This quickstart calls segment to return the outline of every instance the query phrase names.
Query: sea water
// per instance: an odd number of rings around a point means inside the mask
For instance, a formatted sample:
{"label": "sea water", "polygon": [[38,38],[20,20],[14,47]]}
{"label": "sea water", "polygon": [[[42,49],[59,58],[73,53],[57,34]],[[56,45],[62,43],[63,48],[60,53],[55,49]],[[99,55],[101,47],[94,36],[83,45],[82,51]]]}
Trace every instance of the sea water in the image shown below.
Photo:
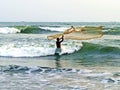
{"label": "sea water", "polygon": [[[119,90],[120,86],[120,30],[120,22],[0,22],[0,90],[17,90],[15,89],[22,90]],[[48,40],[47,37],[49,35],[59,33],[73,26],[104,26],[102,31],[104,35],[100,38],[88,40],[65,40],[62,43],[62,52],[60,56],[54,55],[54,53],[56,48],[55,44],[56,40]]]}

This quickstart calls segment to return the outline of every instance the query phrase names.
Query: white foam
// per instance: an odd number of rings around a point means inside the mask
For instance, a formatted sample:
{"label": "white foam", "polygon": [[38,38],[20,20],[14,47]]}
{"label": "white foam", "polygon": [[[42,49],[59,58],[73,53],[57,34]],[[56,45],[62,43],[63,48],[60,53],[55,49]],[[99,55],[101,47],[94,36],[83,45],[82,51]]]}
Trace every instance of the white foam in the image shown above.
{"label": "white foam", "polygon": [[[38,44],[29,44],[31,43],[26,44],[18,45],[15,43],[10,43],[6,45],[1,45],[0,50],[0,56],[4,56],[17,57],[37,57],[41,56],[54,55],[56,47],[55,45],[51,43],[49,44],[44,43]],[[63,45],[65,44],[61,45],[64,47],[64,51],[63,49],[61,54],[68,53],[72,53],[80,49],[82,45],[82,44],[76,42],[76,44],[74,45],[68,44],[70,45]],[[53,45],[52,47],[50,46]]]}
{"label": "white foam", "polygon": [[52,31],[64,31],[69,28],[66,27],[39,27],[39,28]]}
{"label": "white foam", "polygon": [[84,76],[89,76],[94,77],[107,76],[111,74],[109,73],[86,73],[88,74],[84,74]]}
{"label": "white foam", "polygon": [[5,56],[20,57],[29,57],[42,56],[52,54],[54,53],[50,53],[54,50],[50,48],[40,47],[29,46],[25,47],[27,46],[22,46],[19,48],[18,48],[13,44],[7,44],[9,45],[5,45],[1,47],[0,48],[0,56]]}
{"label": "white foam", "polygon": [[15,28],[3,27],[1,29],[0,27],[0,32],[1,34],[5,34],[16,33],[20,32],[20,30]]}

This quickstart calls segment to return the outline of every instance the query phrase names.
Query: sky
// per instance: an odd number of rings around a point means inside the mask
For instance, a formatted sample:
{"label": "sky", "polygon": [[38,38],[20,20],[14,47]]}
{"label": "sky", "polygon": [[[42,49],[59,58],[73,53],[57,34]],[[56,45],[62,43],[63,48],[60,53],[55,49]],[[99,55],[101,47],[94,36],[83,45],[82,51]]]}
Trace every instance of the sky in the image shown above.
{"label": "sky", "polygon": [[0,0],[0,22],[5,22],[9,21],[14,22],[24,21],[41,22],[103,22],[116,21],[120,21],[120,0]]}

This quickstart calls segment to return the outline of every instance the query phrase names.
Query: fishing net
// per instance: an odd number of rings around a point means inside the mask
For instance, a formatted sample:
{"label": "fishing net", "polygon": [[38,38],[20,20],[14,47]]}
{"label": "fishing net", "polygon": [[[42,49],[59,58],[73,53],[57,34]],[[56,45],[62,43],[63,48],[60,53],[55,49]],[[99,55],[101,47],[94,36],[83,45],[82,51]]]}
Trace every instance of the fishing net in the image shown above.
{"label": "fishing net", "polygon": [[100,27],[77,27],[68,29],[61,33],[48,36],[47,38],[50,40],[58,38],[60,38],[63,34],[65,39],[80,40],[86,40],[91,39],[98,38],[102,37],[103,33],[102,32],[102,26],[98,26]]}

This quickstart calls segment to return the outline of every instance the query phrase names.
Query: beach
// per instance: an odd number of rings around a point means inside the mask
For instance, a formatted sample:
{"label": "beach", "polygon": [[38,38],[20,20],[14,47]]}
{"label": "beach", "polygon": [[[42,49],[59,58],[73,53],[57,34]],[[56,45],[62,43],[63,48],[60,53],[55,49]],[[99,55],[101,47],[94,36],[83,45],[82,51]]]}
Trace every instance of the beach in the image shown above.
{"label": "beach", "polygon": [[[0,89],[3,90],[17,90],[15,89],[22,90],[64,90],[119,90],[120,86],[120,70],[119,72],[120,66],[120,23],[118,22],[115,23],[111,22],[0,22],[0,80]],[[72,26],[76,27],[81,26],[81,27],[86,26],[103,26],[102,33],[103,31],[103,35],[101,38],[97,38],[88,40],[65,40],[62,43],[62,54],[59,56],[54,55],[55,50],[56,48],[55,44],[56,40],[48,40],[47,37],[49,35],[59,33],[71,27]]]}

